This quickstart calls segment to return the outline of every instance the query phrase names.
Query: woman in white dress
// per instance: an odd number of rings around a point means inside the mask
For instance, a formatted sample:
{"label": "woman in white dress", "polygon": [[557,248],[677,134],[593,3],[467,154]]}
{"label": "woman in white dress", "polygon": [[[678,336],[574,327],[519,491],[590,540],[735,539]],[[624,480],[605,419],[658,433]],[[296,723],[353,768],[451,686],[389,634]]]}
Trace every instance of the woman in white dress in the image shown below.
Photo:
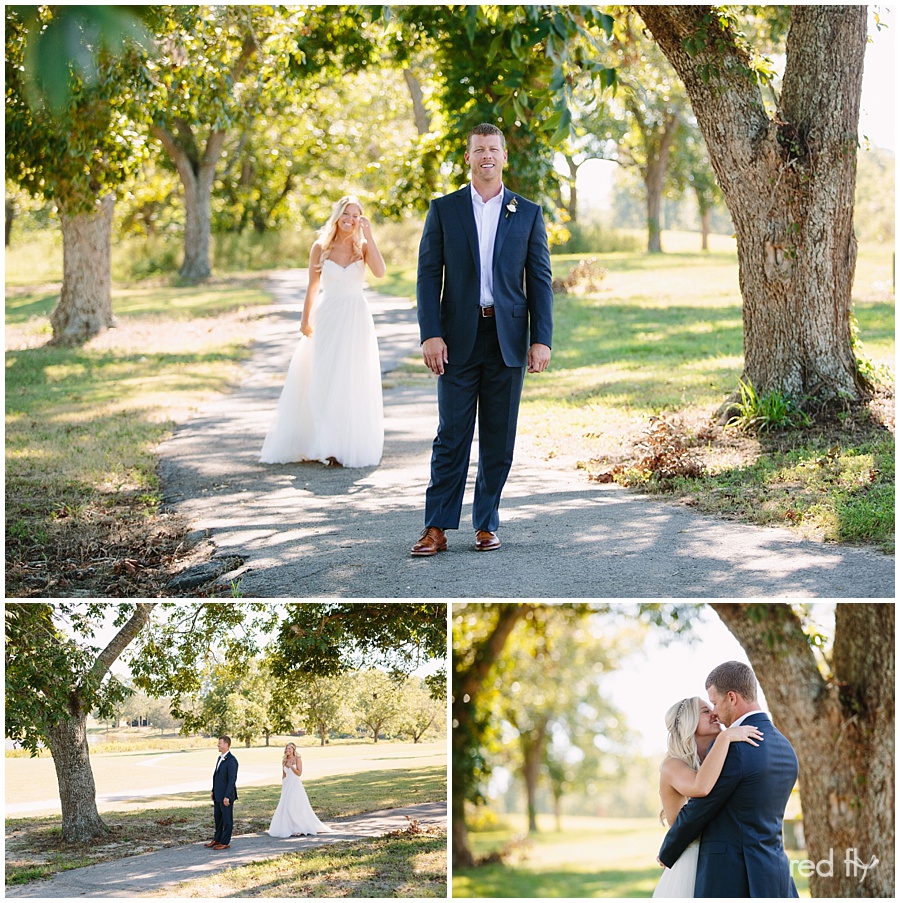
{"label": "woman in white dress", "polygon": [[[758,746],[764,735],[755,726],[745,725],[723,729],[709,705],[698,697],[691,697],[674,704],[666,713],[667,741],[667,754],[660,767],[660,795],[662,806],[660,817],[663,824],[672,824],[688,798],[705,797],[713,788],[721,773],[729,746],[733,742],[745,742]],[[700,842],[699,837],[690,844],[671,869],[666,869],[654,892],[652,897],[693,898]]]}
{"label": "woman in white dress", "polygon": [[362,467],[378,465],[382,456],[384,436],[380,358],[373,319],[362,290],[367,266],[377,278],[384,275],[386,267],[358,198],[347,195],[339,200],[311,250],[308,283],[300,329],[302,336],[292,358],[275,414],[259,456],[262,463],[317,461],[333,466]]}
{"label": "woman in white dress", "polygon": [[296,750],[295,744],[287,743],[282,762],[282,793],[268,832],[270,836],[282,838],[299,835],[313,835],[331,832],[331,828],[321,822],[313,811],[301,779],[302,769],[302,761]]}

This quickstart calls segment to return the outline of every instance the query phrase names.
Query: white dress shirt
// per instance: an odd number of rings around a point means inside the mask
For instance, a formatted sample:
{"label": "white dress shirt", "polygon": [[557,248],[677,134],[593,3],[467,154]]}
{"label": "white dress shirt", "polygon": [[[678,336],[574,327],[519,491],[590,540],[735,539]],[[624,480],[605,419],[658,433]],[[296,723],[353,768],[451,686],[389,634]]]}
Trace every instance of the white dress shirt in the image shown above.
{"label": "white dress shirt", "polygon": [[746,713],[732,723],[731,727],[738,726],[742,724],[745,719],[752,715],[758,714],[762,714],[767,715],[762,709],[757,709]]}
{"label": "white dress shirt", "polygon": [[486,308],[494,305],[492,264],[496,234],[502,209],[504,190],[503,184],[498,195],[485,202],[472,183],[471,190],[474,217],[476,224],[480,254],[480,271],[481,275],[480,296],[480,305]]}

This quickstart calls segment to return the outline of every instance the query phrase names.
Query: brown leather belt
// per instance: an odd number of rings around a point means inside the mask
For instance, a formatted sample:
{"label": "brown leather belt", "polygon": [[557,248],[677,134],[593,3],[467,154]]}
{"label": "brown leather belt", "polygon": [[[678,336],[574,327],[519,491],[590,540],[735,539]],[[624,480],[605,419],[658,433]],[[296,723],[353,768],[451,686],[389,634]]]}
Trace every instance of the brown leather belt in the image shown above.
{"label": "brown leather belt", "polygon": [[494,306],[489,306],[485,307],[483,305],[480,309],[480,317],[494,317]]}

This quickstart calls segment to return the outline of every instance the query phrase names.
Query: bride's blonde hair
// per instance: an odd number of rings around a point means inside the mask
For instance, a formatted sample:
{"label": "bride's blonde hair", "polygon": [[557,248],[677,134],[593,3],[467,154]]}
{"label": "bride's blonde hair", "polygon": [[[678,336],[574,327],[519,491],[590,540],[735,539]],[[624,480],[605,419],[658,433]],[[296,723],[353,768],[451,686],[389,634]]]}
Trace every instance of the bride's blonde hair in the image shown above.
{"label": "bride's blonde hair", "polygon": [[[292,747],[294,753],[296,756],[296,746],[292,741],[285,745],[285,750],[288,747]],[[283,757],[283,766],[286,765],[289,755],[286,751]]]}
{"label": "bride's blonde hair", "polygon": [[[665,714],[665,721],[667,732],[667,749],[665,759],[674,758],[682,761],[695,771],[699,770],[700,764],[695,735],[699,722],[701,701],[700,697],[690,697],[672,705]],[[664,809],[660,813],[660,822],[666,824]]]}
{"label": "bride's blonde hair", "polygon": [[[360,209],[360,215],[363,215],[363,208],[359,199],[354,195],[348,195],[341,198],[335,205],[329,219],[323,227],[319,230],[318,239],[322,249],[321,260],[327,259],[330,255],[330,251],[334,244],[338,230],[338,220],[350,204],[355,204]],[[354,251],[354,260],[363,258],[361,231],[358,224],[352,235],[352,244]]]}

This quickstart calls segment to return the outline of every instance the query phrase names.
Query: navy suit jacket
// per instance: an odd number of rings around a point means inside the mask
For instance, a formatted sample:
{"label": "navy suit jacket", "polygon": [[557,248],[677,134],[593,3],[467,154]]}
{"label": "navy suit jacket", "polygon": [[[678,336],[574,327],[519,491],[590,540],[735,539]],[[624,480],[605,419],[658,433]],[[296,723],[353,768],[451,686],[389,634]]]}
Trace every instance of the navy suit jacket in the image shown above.
{"label": "navy suit jacket", "polygon": [[658,856],[667,867],[671,867],[690,843],[702,833],[694,897],[756,897],[785,898],[798,896],[783,847],[782,826],[785,807],[798,775],[798,762],[792,746],[762,712],[748,717],[743,723],[758,726],[765,736],[758,748],[742,742],[731,743],[720,777],[708,797],[687,800],[667,834]]}
{"label": "navy suit jacket", "polygon": [[[467,184],[464,188],[431,202],[419,248],[417,288],[417,308],[421,341],[441,336],[447,344],[449,361],[464,363],[471,354],[477,334],[480,293],[480,253],[471,197],[471,186]],[[538,343],[550,346],[552,338],[552,276],[546,232],[541,207],[504,188],[503,206],[498,225],[493,254],[493,292],[498,338],[504,362],[509,367],[526,367],[529,345]],[[517,202],[515,213],[506,208],[514,196]]]}
{"label": "navy suit jacket", "polygon": [[215,802],[220,803],[227,797],[232,804],[237,798],[236,780],[238,771],[238,760],[229,752],[214,772],[212,790]]}

